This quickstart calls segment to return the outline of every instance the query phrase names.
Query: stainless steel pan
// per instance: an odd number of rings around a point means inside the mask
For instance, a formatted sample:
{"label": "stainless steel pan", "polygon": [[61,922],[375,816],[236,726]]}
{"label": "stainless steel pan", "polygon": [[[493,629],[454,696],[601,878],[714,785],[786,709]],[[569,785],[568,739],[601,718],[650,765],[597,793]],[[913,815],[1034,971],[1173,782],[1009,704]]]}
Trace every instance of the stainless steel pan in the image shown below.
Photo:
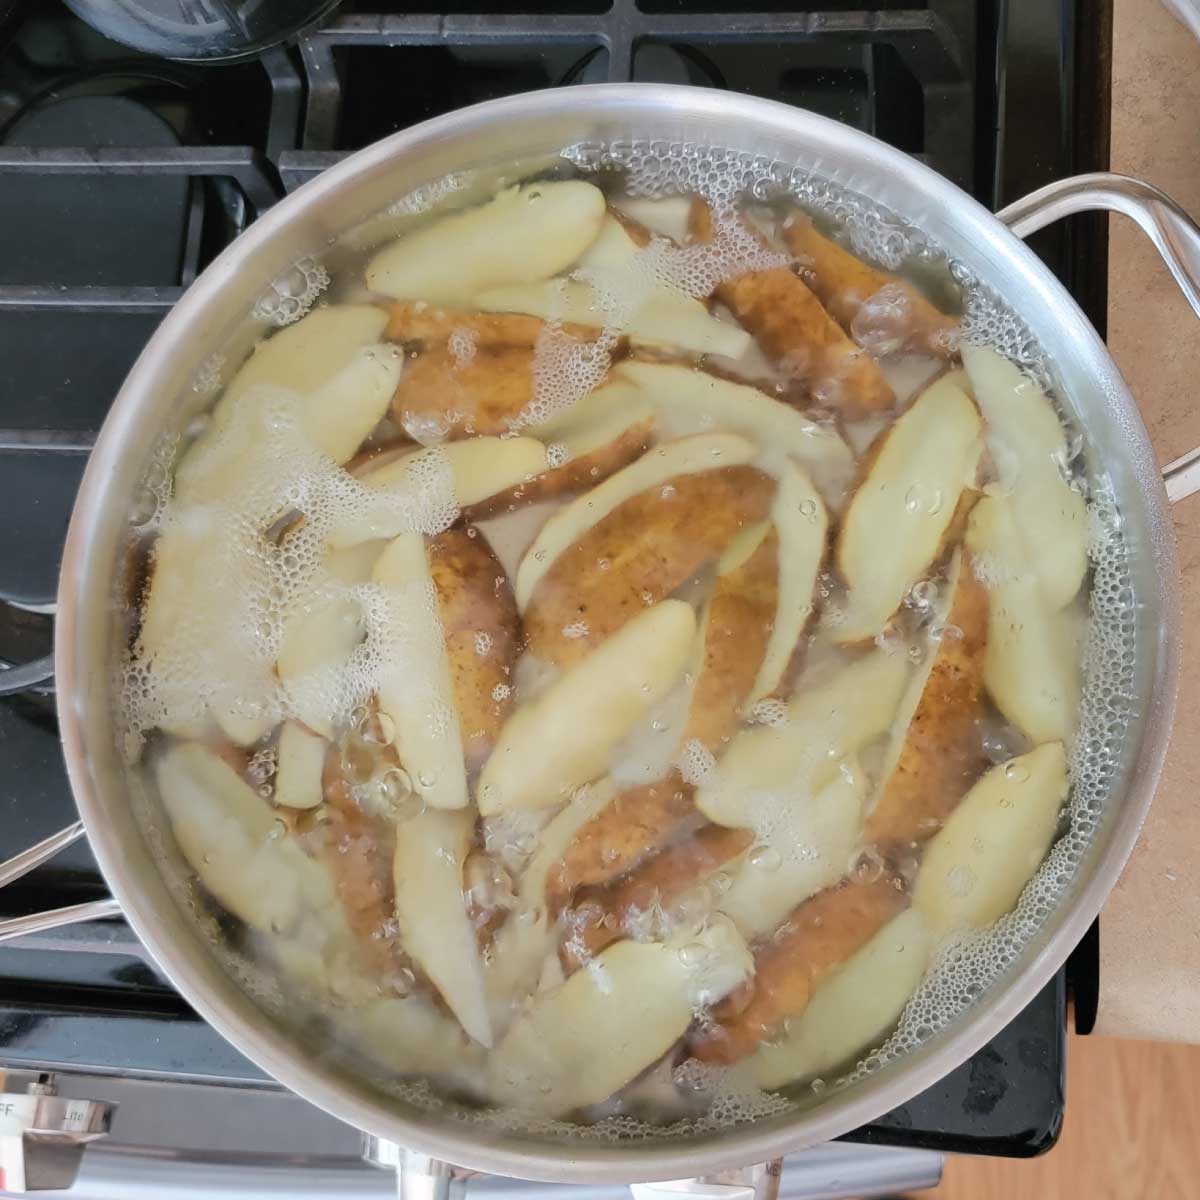
{"label": "stainless steel pan", "polygon": [[[652,85],[608,85],[518,96],[469,108],[395,135],[349,158],[270,210],[201,276],[162,324],[135,366],[111,409],[87,468],[68,535],[60,585],[56,658],[61,734],[83,826],[23,859],[27,868],[85,828],[115,901],[9,923],[8,934],[119,909],[179,990],[209,1022],[251,1059],[305,1098],[365,1131],[461,1168],[567,1183],[679,1179],[776,1159],[785,1152],[838,1136],[908,1100],[961,1062],[1014,1017],[1059,966],[1094,918],[1129,854],[1153,794],[1171,725],[1179,645],[1177,579],[1168,503],[1200,487],[1196,452],[1168,468],[1166,489],[1133,399],[1106,349],[1077,306],[1020,238],[1063,215],[1101,207],[1136,220],[1156,244],[1200,315],[1200,230],[1175,204],[1147,184],[1111,175],[1081,177],[1050,186],[995,216],[928,168],[867,135],[783,105],[713,91]],[[714,144],[813,170],[874,199],[918,227],[1019,310],[1052,362],[1057,385],[1116,485],[1139,603],[1136,622],[1137,702],[1100,829],[1067,897],[1018,961],[962,1019],[903,1060],[801,1112],[766,1119],[697,1140],[624,1145],[517,1137],[405,1107],[312,1056],[273,1023],[227,976],[171,897],[131,811],[113,732],[112,670],[117,647],[113,586],[133,495],[158,437],[181,427],[203,401],[189,387],[199,368],[250,310],[263,287],[296,260],[422,183],[480,164],[550,156],[567,144],[637,137]],[[447,1189],[455,1172],[432,1164],[427,1187]],[[772,1172],[759,1171],[759,1192],[771,1188]]]}

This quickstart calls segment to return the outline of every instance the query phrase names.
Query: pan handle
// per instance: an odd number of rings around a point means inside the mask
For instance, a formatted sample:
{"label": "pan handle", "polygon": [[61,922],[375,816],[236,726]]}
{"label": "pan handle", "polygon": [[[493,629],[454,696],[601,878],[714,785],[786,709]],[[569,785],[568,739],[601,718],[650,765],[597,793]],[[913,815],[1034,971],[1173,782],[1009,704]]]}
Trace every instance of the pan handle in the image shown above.
{"label": "pan handle", "polygon": [[[8,919],[0,920],[0,942],[66,925],[120,915],[121,910],[116,899],[103,899]],[[30,872],[84,835],[84,827],[82,822],[76,822],[15,856],[0,864],[0,888]]]}
{"label": "pan handle", "polygon": [[[1057,181],[1037,190],[1001,210],[996,216],[1020,238],[1026,237],[1059,218],[1086,211],[1099,210],[1121,213],[1134,221],[1152,240],[1193,310],[1200,316],[1200,227],[1185,210],[1162,191],[1143,180],[1112,173],[1092,173]],[[1163,472],[1168,499],[1172,504],[1200,490],[1200,447],[1166,465]]]}

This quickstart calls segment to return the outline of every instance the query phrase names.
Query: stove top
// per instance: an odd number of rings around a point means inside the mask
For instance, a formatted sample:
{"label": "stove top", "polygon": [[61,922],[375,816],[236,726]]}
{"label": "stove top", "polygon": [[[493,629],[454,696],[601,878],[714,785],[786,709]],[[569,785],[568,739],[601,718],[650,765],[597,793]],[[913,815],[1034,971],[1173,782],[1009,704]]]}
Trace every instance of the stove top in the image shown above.
{"label": "stove top", "polygon": [[[0,666],[24,663],[50,652],[55,577],[70,507],[89,447],[126,370],[165,311],[212,257],[279,197],[354,149],[411,123],[483,99],[550,86],[624,79],[689,83],[752,93],[820,112],[912,152],[994,208],[1053,178],[1107,166],[1107,18],[1092,4],[1030,0],[825,1],[819,7],[760,0],[753,13],[712,0],[532,0],[513,13],[472,0],[442,1],[439,15],[413,14],[406,3],[349,2],[298,41],[234,65],[190,66],[135,54],[95,33],[60,5],[30,1],[0,6],[0,500],[9,518],[0,525]],[[204,1025],[157,973],[123,923],[107,921],[25,937],[0,952],[0,1062],[12,1066],[273,1088],[260,1072]],[[1053,1145],[1061,1122],[1068,987],[1074,984],[1082,1026],[1085,993],[1094,995],[1095,955],[1086,946],[1071,973],[1061,973],[1014,1023],[964,1066],[908,1105],[850,1136],[855,1140],[993,1154],[1030,1155]],[[0,700],[0,858],[13,854],[75,820],[57,741],[52,683]],[[1041,234],[1033,243],[1103,332],[1106,231],[1102,219],[1078,218]],[[105,888],[84,842],[0,892],[0,917],[103,897]]]}

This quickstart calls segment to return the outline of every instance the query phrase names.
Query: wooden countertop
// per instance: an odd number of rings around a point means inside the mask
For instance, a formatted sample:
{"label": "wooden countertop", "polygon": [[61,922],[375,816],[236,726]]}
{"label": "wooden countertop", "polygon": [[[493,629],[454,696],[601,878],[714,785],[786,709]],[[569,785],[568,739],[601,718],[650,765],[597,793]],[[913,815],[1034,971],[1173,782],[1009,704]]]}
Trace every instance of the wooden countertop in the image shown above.
{"label": "wooden countertop", "polygon": [[[1183,583],[1184,645],[1179,705],[1164,775],[1135,853],[1101,916],[1101,992],[1097,1032],[1119,1036],[1200,1042],[1200,493],[1176,506],[1175,525]],[[1156,0],[1114,0],[1111,169],[1141,177],[1163,189],[1194,216],[1200,217],[1200,43]],[[1108,344],[1141,409],[1160,463],[1165,464],[1200,444],[1200,324],[1148,240],[1127,220],[1112,217],[1110,235]]]}

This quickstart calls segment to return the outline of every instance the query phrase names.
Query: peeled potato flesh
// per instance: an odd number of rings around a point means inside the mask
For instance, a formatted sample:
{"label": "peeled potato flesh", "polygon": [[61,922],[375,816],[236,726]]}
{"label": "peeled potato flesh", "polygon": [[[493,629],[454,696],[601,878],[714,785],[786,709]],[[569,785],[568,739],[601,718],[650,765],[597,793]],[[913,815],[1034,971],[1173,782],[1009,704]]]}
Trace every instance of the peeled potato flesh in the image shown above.
{"label": "peeled potato flesh", "polygon": [[845,873],[861,831],[863,806],[867,789],[867,777],[856,762],[848,761],[845,768],[806,802],[799,803],[789,819],[732,867],[733,881],[720,900],[720,910],[732,919],[745,938],[752,939],[775,930],[792,909],[819,891],[836,883]]}
{"label": "peeled potato flesh", "polygon": [[943,588],[944,600],[933,620],[939,640],[929,639],[922,668],[913,675],[893,729],[892,741],[880,776],[882,784],[864,828],[863,841],[883,845],[903,845],[931,838],[960,799],[967,784],[984,764],[977,729],[984,705],[984,677],[988,631],[988,597],[965,552],[957,552],[951,562]]}
{"label": "peeled potato flesh", "polygon": [[836,565],[847,585],[846,609],[833,634],[841,643],[874,638],[881,632],[912,584],[920,578],[938,554],[964,489],[972,483],[981,448],[982,423],[974,404],[953,381],[942,378],[929,387],[887,432],[845,515],[836,545]]}
{"label": "peeled potato flesh", "polygon": [[[476,305],[486,310],[512,311],[542,318],[598,327],[608,326],[627,336],[636,345],[738,357],[750,342],[745,330],[715,319],[698,300],[654,278],[654,256],[660,252],[658,246],[640,245],[621,221],[610,215],[605,220],[597,237],[576,264],[576,278],[494,288],[475,296]],[[618,296],[621,304],[605,306],[605,297]]]}
{"label": "peeled potato flesh", "polygon": [[577,662],[652,603],[664,598],[716,558],[736,534],[766,516],[775,487],[769,475],[741,464],[675,476],[628,499],[585,531],[558,555],[537,584],[524,611],[524,626],[531,651],[542,659],[562,666]]}
{"label": "peeled potato flesh", "polygon": [[308,909],[318,910],[333,902],[332,880],[285,833],[270,805],[226,762],[207,747],[196,743],[179,743],[168,749],[156,763],[155,776],[159,793],[181,851],[207,890],[222,906],[256,930],[281,933],[292,927]]}
{"label": "peeled potato flesh", "polygon": [[466,1087],[481,1068],[479,1046],[464,1037],[461,1029],[423,996],[412,995],[405,997],[384,997],[340,1014],[337,1021],[341,1036],[355,1046],[366,1060],[402,1075],[436,1075],[458,1077]]}
{"label": "peeled potato flesh", "polygon": [[763,1041],[773,1039],[787,1020],[793,1020],[805,1011],[818,984],[835,968],[845,962],[909,904],[897,876],[884,875],[870,882],[845,881],[814,896],[795,909],[777,935],[757,945],[754,957],[754,975],[746,990],[750,992],[748,1002],[744,995],[731,996],[714,1010],[711,1021],[702,1026],[689,1043],[692,1054],[703,1061],[729,1063],[745,1057]]}
{"label": "peeled potato flesh", "polygon": [[788,704],[782,725],[748,729],[735,737],[713,773],[696,791],[696,805],[712,822],[753,829],[782,806],[802,803],[836,774],[839,759],[862,749],[890,728],[910,674],[907,655],[878,649],[844,667],[822,684],[802,688]]}
{"label": "peeled potato flesh", "polygon": [[695,619],[689,604],[670,599],[645,610],[579,663],[567,671],[535,699],[518,707],[501,731],[498,742],[481,775],[478,793],[479,810],[484,816],[512,808],[536,808],[559,802],[575,788],[604,774],[610,754],[623,737],[671,689],[687,663],[695,632]]}
{"label": "peeled potato flesh", "polygon": [[781,1039],[760,1045],[746,1065],[757,1085],[769,1089],[818,1076],[851,1062],[855,1056],[879,1044],[898,1021],[907,1002],[924,975],[932,948],[932,938],[923,917],[917,909],[909,909],[890,921],[820,985],[804,1013],[796,1019]]}
{"label": "peeled potato flesh", "polygon": [[1040,865],[1056,835],[1068,785],[1066,754],[1062,744],[1054,741],[992,768],[975,784],[935,838],[928,844],[913,892],[913,902],[936,935],[955,930],[988,926],[1014,907],[1024,887]]}
{"label": "peeled potato flesh", "polygon": [[1087,567],[1087,517],[1084,497],[1065,480],[1066,433],[1046,394],[1014,364],[990,348],[965,346],[961,353],[976,399],[988,426],[987,443],[998,472],[1000,485],[1007,491],[1012,513],[1029,554],[1030,564],[1052,608],[1063,608],[1079,592]]}
{"label": "peeled potato flesh", "polygon": [[522,559],[515,582],[515,593],[519,609],[525,611],[538,584],[553,566],[561,554],[622,504],[650,488],[661,487],[677,476],[710,471],[716,466],[729,467],[746,463],[754,456],[755,448],[747,439],[731,433],[714,433],[682,438],[656,447],[588,492],[565,505],[548,519]]}
{"label": "peeled potato flesh", "polygon": [[909,347],[945,358],[951,357],[957,346],[957,320],[942,313],[913,287],[898,277],[872,267],[818,232],[809,217],[795,211],[782,225],[782,236],[789,249],[800,259],[811,286],[833,316],[848,331],[852,330],[864,303],[886,287],[899,290],[908,312],[910,331],[905,341]]}
{"label": "peeled potato flesh", "polygon": [[605,216],[605,197],[594,185],[579,180],[523,184],[503,191],[482,206],[445,216],[394,242],[371,259],[365,273],[368,288],[394,298],[469,306],[473,296],[486,288],[545,279],[567,268],[582,254],[599,232]]}
{"label": "peeled potato flesh", "polygon": [[586,969],[575,972],[561,985],[537,996],[525,1013],[518,1017],[497,1047],[490,1064],[493,1088],[506,1105],[557,1117],[606,1099],[668,1051],[687,1029],[697,1005],[710,1004],[737,986],[751,970],[750,954],[731,924],[722,922],[687,940],[697,948],[682,955],[683,943],[639,943],[627,940],[609,948]]}
{"label": "peeled potato flesh", "polygon": [[467,913],[462,884],[463,867],[471,844],[474,822],[472,813],[427,810],[397,827],[394,866],[395,907],[403,946],[424,971],[467,1033],[484,1047],[492,1044],[490,1019],[483,989],[483,970],[475,934]]}
{"label": "peeled potato flesh", "polygon": [[768,641],[754,682],[746,699],[748,705],[775,692],[783,681],[800,639],[812,615],[817,578],[827,547],[828,515],[821,497],[806,472],[788,458],[776,472],[777,488],[770,515],[778,543],[778,565],[777,605]]}
{"label": "peeled potato flesh", "polygon": [[1013,515],[1010,500],[986,496],[975,506],[968,524],[967,545],[988,583],[988,641],[984,665],[984,684],[1001,713],[1035,743],[1066,740],[1075,728],[1080,700],[1081,684],[1074,614],[1069,610],[1054,612],[1035,573]]}
{"label": "peeled potato flesh", "polygon": [[575,791],[567,803],[541,830],[535,852],[519,881],[517,911],[493,934],[493,945],[485,976],[485,985],[494,1028],[499,1032],[508,1026],[514,1007],[533,991],[544,960],[553,947],[550,929],[552,916],[551,881],[560,860],[581,829],[612,802],[616,790],[607,778]]}
{"label": "peeled potato flesh", "polygon": [[430,540],[428,547],[429,570],[437,596],[453,694],[468,772],[474,772],[483,765],[511,709],[512,668],[515,662],[520,625],[508,579],[482,534],[473,529],[451,529]]}
{"label": "peeled potato flesh", "polygon": [[380,343],[388,314],[372,305],[333,305],[316,308],[305,317],[261,342],[229,383],[214,410],[212,426],[180,464],[177,491],[193,499],[222,499],[230,471],[255,469],[255,446],[232,445],[233,464],[222,454],[216,460],[225,464],[219,474],[206,469],[214,457],[204,453],[256,387],[282,389],[301,397],[299,412],[303,431],[311,443],[340,464],[349,460],[383,417],[404,365],[395,348]]}
{"label": "peeled potato flesh", "polygon": [[298,722],[288,721],[281,726],[276,752],[277,758],[274,786],[274,801],[278,806],[296,809],[310,809],[319,806],[324,800],[322,781],[327,744],[325,739],[313,733]]}
{"label": "peeled potato flesh", "polygon": [[789,406],[754,388],[677,364],[627,360],[619,364],[613,372],[616,380],[632,383],[663,418],[692,423],[694,428],[715,428],[739,434],[756,444],[760,451],[785,452],[808,472],[829,502],[838,500],[853,470],[853,455],[835,429],[819,426]]}
{"label": "peeled potato flesh", "polygon": [[767,523],[744,530],[749,537],[749,555],[740,562],[726,564],[728,550],[718,563],[717,575],[702,621],[702,650],[682,742],[696,741],[714,755],[720,752],[737,727],[740,710],[750,696],[778,623],[780,568],[779,538]]}
{"label": "peeled potato flesh", "polygon": [[459,719],[454,706],[454,687],[424,541],[420,534],[408,533],[391,540],[374,566],[373,579],[385,589],[389,604],[386,661],[378,687],[378,707],[394,722],[397,752],[416,790],[431,807],[454,809],[468,805],[467,782]]}
{"label": "peeled potato flesh", "polygon": [[[443,490],[452,491],[454,505],[462,510],[481,505],[545,471],[546,451],[544,444],[533,437],[477,437],[430,448],[407,451],[367,464],[358,475],[362,482],[382,496],[376,508],[342,521],[328,534],[331,547],[348,547],[367,540],[393,537],[412,526],[415,517],[427,511],[440,497]],[[449,468],[449,489],[439,486],[441,472]]]}

